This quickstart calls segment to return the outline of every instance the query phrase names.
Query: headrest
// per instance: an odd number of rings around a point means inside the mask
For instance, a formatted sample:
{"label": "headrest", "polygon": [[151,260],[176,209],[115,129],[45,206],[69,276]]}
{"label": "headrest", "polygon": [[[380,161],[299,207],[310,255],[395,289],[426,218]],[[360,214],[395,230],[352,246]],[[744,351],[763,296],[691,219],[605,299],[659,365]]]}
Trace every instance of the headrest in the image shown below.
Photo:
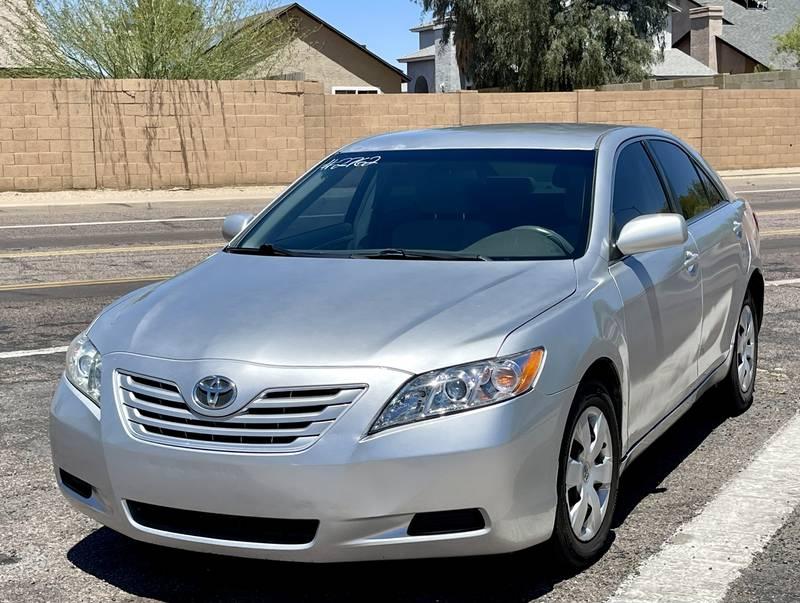
{"label": "headrest", "polygon": [[429,182],[418,182],[417,210],[425,214],[460,215],[474,213],[480,207],[473,187],[462,181],[449,182],[440,178],[436,178]]}
{"label": "headrest", "polygon": [[486,179],[485,193],[489,195],[492,200],[527,200],[534,191],[534,179],[526,177],[490,177]]}
{"label": "headrest", "polygon": [[556,187],[566,189],[573,189],[577,187],[582,187],[585,179],[585,170],[575,166],[562,164],[557,166],[554,170],[552,177],[552,184]]}

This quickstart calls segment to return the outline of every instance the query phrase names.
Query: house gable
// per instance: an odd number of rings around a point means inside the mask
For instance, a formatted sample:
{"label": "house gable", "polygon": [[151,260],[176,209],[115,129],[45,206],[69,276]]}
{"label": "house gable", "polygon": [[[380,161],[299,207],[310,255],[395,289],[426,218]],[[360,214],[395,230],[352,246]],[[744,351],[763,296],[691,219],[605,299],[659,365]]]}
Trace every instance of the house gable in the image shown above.
{"label": "house gable", "polygon": [[290,19],[297,26],[299,35],[292,43],[277,67],[279,74],[322,82],[328,94],[338,87],[367,88],[376,88],[385,93],[401,92],[402,84],[408,81],[407,75],[297,3],[274,9],[275,18]]}

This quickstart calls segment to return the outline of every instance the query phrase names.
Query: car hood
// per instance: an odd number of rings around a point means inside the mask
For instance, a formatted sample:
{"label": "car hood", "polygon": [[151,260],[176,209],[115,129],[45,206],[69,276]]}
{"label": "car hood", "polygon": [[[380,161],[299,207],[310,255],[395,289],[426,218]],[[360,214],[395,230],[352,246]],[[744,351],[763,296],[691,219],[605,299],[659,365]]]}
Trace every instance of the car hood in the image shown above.
{"label": "car hood", "polygon": [[381,366],[415,373],[495,356],[509,332],[571,295],[576,289],[576,272],[572,260],[494,262],[391,260],[248,256],[219,252],[188,271],[157,285],[136,291],[109,307],[92,325],[89,336],[102,353],[123,352],[173,359],[225,359],[283,366]]}

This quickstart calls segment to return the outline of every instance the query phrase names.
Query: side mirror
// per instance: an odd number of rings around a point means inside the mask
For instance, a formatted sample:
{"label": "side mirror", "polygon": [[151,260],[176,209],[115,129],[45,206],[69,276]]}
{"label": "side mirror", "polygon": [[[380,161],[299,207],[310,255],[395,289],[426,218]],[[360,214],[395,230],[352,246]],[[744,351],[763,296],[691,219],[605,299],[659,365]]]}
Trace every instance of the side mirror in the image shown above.
{"label": "side mirror", "polygon": [[622,229],[616,241],[617,248],[625,255],[630,255],[638,253],[657,250],[673,246],[682,245],[688,240],[688,230],[684,217],[678,214],[664,213],[636,217],[627,223]]}
{"label": "side mirror", "polygon": [[230,241],[240,233],[254,218],[254,214],[237,213],[226,217],[223,223],[222,230],[222,234],[226,241]]}

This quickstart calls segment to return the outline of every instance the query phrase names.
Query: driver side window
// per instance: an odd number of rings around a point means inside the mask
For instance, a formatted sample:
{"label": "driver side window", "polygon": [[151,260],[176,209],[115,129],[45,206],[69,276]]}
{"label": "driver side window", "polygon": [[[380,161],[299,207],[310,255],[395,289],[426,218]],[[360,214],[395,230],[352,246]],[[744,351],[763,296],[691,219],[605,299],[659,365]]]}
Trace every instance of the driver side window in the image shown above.
{"label": "driver side window", "polygon": [[667,197],[650,158],[641,142],[636,142],[625,147],[618,156],[614,179],[612,210],[613,237],[615,241],[623,226],[636,217],[644,215],[671,212]]}

